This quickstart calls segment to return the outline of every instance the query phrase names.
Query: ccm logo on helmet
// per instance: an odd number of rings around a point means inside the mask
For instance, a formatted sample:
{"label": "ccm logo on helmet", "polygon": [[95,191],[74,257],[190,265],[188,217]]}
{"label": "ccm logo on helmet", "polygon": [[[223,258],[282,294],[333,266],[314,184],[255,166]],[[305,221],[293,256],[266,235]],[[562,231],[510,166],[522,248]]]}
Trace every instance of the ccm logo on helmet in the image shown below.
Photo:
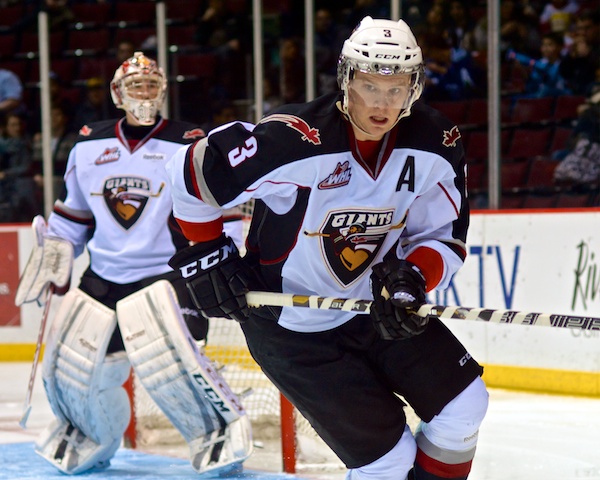
{"label": "ccm logo on helmet", "polygon": [[188,278],[198,273],[198,270],[209,270],[228,258],[230,254],[237,252],[237,248],[233,242],[223,246],[217,250],[202,257],[184,266],[180,267],[181,275],[184,278]]}
{"label": "ccm logo on helmet", "polygon": [[377,54],[376,53],[375,58],[379,58],[391,60],[397,60],[402,59],[405,57],[403,55],[399,55],[383,54]]}

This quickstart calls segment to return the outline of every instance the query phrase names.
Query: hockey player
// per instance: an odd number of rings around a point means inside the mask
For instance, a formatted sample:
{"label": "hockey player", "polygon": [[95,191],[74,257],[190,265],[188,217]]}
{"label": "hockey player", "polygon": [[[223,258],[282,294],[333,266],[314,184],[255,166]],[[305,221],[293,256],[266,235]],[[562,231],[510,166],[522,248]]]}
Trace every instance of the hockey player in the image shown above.
{"label": "hockey player", "polygon": [[[197,472],[237,469],[251,451],[250,423],[236,396],[195,343],[207,336],[208,323],[192,303],[184,283],[167,263],[176,251],[189,245],[173,218],[171,194],[164,165],[178,148],[204,136],[204,132],[193,124],[164,119],[159,114],[168,86],[162,68],[140,51],[117,68],[110,86],[114,104],[125,111],[125,118],[84,125],[69,156],[64,190],[46,223],[40,216],[33,220],[38,242],[22,276],[15,303],[44,302],[49,289],[68,286],[73,258],[87,247],[91,261],[78,286],[65,294],[48,334],[43,364],[44,385],[55,419],[36,442],[36,452],[64,473],[71,474],[107,467],[119,446],[130,417],[129,401],[123,386],[132,365],[143,386],[189,444],[191,464]],[[241,217],[227,224],[228,233],[241,240]]]}
{"label": "hockey player", "polygon": [[[418,102],[424,79],[422,52],[406,22],[364,18],[343,46],[338,66],[339,93],[324,96],[305,104],[284,106],[261,120],[256,126],[237,122],[209,133],[208,137],[179,150],[167,166],[173,187],[174,213],[185,235],[196,244],[177,253],[169,263],[185,277],[199,307],[206,315],[228,316],[241,322],[251,354],[269,377],[299,410],[348,467],[348,480],[466,479],[474,456],[479,428],[487,409],[488,395],[481,377],[482,369],[438,318],[421,318],[414,313],[425,301],[427,291],[446,288],[465,259],[469,209],[466,197],[464,152],[458,128],[436,111]],[[375,299],[370,317],[351,312],[302,309],[292,307],[248,309],[244,292],[265,287],[271,291],[307,295]],[[222,231],[221,211],[252,199],[257,199],[243,260],[232,242]],[[423,421],[414,435],[407,426],[402,402],[396,394],[403,395]]]}

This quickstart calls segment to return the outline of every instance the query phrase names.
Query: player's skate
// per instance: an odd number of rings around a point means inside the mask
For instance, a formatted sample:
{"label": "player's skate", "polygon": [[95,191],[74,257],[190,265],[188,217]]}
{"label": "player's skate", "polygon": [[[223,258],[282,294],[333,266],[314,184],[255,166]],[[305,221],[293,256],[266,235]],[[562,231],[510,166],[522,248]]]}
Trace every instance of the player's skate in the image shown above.
{"label": "player's skate", "polygon": [[243,406],[212,363],[199,348],[189,332],[181,313],[173,288],[167,281],[161,280],[117,302],[117,317],[126,349],[137,377],[151,397],[188,443],[190,450],[190,460],[193,467],[199,473],[210,471],[224,473],[239,469],[252,450],[251,426]]}

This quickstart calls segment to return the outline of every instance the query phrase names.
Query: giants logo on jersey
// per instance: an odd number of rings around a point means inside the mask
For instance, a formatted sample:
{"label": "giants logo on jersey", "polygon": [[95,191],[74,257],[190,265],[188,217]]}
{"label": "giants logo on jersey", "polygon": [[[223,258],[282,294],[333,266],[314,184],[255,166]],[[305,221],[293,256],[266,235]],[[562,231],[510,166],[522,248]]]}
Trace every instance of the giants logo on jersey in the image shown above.
{"label": "giants logo on jersey", "polygon": [[321,248],[330,270],[339,283],[344,287],[350,285],[364,273],[378,252],[390,229],[397,227],[392,224],[394,211],[388,210],[363,210],[359,211],[338,211],[330,213],[319,233],[311,233],[305,232],[307,235],[321,237]]}
{"label": "giants logo on jersey", "polygon": [[128,229],[138,220],[146,205],[149,197],[153,196],[150,190],[150,181],[144,178],[127,176],[129,177],[113,177],[106,180],[104,185],[103,196],[110,212],[115,219],[123,228]]}

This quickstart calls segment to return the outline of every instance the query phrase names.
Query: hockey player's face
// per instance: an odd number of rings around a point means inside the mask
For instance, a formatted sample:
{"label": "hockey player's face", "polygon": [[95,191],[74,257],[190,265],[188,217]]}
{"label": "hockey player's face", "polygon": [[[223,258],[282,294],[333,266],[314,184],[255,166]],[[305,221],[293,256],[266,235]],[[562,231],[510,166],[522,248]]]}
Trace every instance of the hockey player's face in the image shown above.
{"label": "hockey player's face", "polygon": [[129,97],[138,100],[154,100],[159,96],[160,90],[160,83],[159,79],[152,76],[135,75],[125,80],[125,88]]}
{"label": "hockey player's face", "polygon": [[409,95],[410,75],[392,75],[368,74],[360,72],[356,72],[355,76],[348,85],[348,111],[354,122],[362,129],[374,136],[380,138],[393,127]]}

